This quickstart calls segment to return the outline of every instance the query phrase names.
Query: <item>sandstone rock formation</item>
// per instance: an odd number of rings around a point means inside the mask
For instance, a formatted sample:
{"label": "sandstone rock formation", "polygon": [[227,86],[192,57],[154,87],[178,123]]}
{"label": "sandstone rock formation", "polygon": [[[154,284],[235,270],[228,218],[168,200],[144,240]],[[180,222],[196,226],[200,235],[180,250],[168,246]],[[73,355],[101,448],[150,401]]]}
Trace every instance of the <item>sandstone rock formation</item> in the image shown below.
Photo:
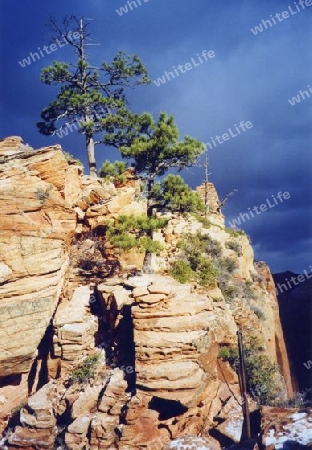
{"label": "sandstone rock formation", "polygon": [[74,234],[76,226],[76,214],[71,208],[71,199],[66,196],[68,182],[73,184],[78,177],[79,169],[69,167],[59,147],[49,147],[35,152],[30,150],[22,151],[13,146],[13,142],[22,143],[16,138],[1,142],[0,157],[0,221],[1,227],[0,250],[0,349],[0,377],[9,379],[0,393],[7,399],[0,413],[4,418],[12,407],[24,400],[27,395],[27,377],[37,354],[37,349],[47,329],[58,302],[63,282],[70,239]]}
{"label": "sandstone rock formation", "polygon": [[[278,363],[290,395],[292,391],[290,371],[271,274],[266,264],[253,264],[253,250],[246,235],[226,229],[213,185],[209,185],[210,211],[207,223],[194,217],[162,212],[157,214],[168,217],[168,226],[154,234],[153,238],[163,244],[164,249],[152,258],[153,274],[141,274],[143,256],[137,249],[121,254],[115,251],[105,237],[106,223],[122,214],[145,214],[146,204],[139,195],[139,184],[129,172],[129,181],[119,187],[109,182],[82,176],[80,167],[68,163],[60,147],[50,147],[34,151],[22,145],[22,139],[14,137],[0,142],[0,347],[2,351],[0,357],[0,429],[5,430],[3,443],[11,450],[18,448],[37,450],[65,447],[70,450],[95,449],[143,450],[147,448],[161,450],[167,445],[186,444],[193,435],[193,447],[200,439],[214,450],[220,449],[224,442],[239,442],[243,427],[242,404],[237,376],[229,364],[219,357],[219,346],[236,345],[238,328],[259,338],[271,360]],[[172,264],[180,254],[178,243],[186,233],[195,234],[199,231],[218,243],[222,257],[234,262],[235,270],[223,275],[223,286],[230,287],[235,294],[231,298],[220,284],[206,289],[196,283],[180,284],[169,275]],[[97,355],[93,367],[88,366],[88,356]],[[249,399],[250,411],[258,406]]]}
{"label": "sandstone rock formation", "polygon": [[48,449],[53,448],[55,428],[56,426],[56,418],[54,414],[53,405],[56,399],[56,391],[54,383],[50,382],[43,387],[35,394],[28,399],[27,406],[22,408],[20,414],[20,418],[21,426],[15,427],[14,433],[9,433],[7,442],[16,448],[31,448],[35,442],[38,448],[44,448]]}
{"label": "sandstone rock formation", "polygon": [[65,302],[61,303],[55,314],[53,321],[54,331],[53,342],[54,356],[60,358],[63,362],[74,363],[77,359],[77,354],[82,358],[88,354],[95,346],[94,337],[98,328],[98,322],[96,317],[90,314],[90,310],[89,305],[91,292],[89,286],[82,286],[76,289],[70,302]]}

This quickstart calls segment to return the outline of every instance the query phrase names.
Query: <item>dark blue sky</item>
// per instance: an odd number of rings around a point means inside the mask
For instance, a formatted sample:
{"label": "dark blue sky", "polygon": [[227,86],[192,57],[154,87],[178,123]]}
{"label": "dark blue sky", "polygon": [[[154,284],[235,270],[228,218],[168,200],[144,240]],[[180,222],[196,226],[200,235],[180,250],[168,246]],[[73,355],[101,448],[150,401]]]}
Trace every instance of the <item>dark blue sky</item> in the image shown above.
{"label": "dark blue sky", "polygon": [[[68,0],[64,1],[46,0],[0,0],[1,30],[0,42],[1,58],[1,83],[0,136],[21,135],[26,143],[36,148],[57,143],[85,162],[83,137],[75,132],[64,138],[40,136],[35,125],[40,118],[40,111],[54,99],[55,91],[39,82],[40,70],[54,60],[67,61],[70,56],[69,48],[65,47],[23,68],[17,63],[50,42],[49,30],[44,26],[51,14],[60,20],[65,14],[93,18],[90,30],[94,41],[101,44],[91,52],[91,62],[98,63],[105,59],[110,60],[118,50],[138,54],[145,64],[153,81],[174,67],[190,62],[205,50],[215,52],[214,57],[159,87],[154,84],[131,91],[129,96],[133,110],[138,112],[151,111],[156,117],[160,111],[165,111],[175,116],[182,138],[186,133],[206,142],[231,130],[235,134],[234,124],[250,121],[254,126],[209,150],[211,179],[222,197],[234,188],[238,190],[228,203],[224,211],[228,222],[282,192],[290,192],[290,198],[243,223],[241,227],[251,236],[257,259],[265,260],[274,272],[290,269],[295,272],[310,270],[312,241],[311,237],[312,107],[312,6],[302,9],[297,1],[298,12],[293,1],[252,0],[228,2],[201,0],[140,0],[141,5],[121,17],[115,10],[126,4],[126,0]],[[204,179],[202,170],[194,169],[184,175],[193,187]],[[97,148],[99,166],[105,158],[120,158],[116,150]],[[272,15],[275,22],[256,35],[250,30]],[[307,89],[310,97],[293,106],[287,101],[300,92]]]}

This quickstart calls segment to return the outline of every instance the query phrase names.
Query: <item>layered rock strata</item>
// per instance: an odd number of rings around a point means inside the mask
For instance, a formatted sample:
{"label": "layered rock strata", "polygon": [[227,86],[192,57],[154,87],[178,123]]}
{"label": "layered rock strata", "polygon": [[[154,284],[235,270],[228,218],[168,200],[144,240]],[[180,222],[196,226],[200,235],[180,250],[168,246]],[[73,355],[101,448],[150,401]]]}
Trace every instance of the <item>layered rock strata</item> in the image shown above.
{"label": "layered rock strata", "polygon": [[3,381],[0,393],[4,400],[1,410],[0,418],[5,419],[12,408],[24,400],[28,393],[27,379],[38,349],[40,342],[45,334],[59,300],[67,264],[70,240],[74,234],[76,226],[76,214],[72,209],[73,197],[68,186],[78,184],[79,169],[73,166],[69,166],[59,146],[45,148],[35,152],[22,145],[22,141],[15,138],[7,140],[1,141],[0,150],[0,297],[0,377]]}
{"label": "layered rock strata", "polygon": [[[247,236],[225,228],[219,200],[213,185],[209,184],[209,216],[206,222],[193,217],[163,212],[158,215],[168,217],[168,226],[154,234],[153,238],[163,244],[164,250],[152,258],[153,275],[129,276],[133,271],[140,272],[144,255],[135,249],[118,256],[118,276],[108,270],[116,255],[104,236],[106,223],[122,214],[145,214],[146,205],[139,195],[139,183],[130,171],[125,186],[115,186],[109,182],[82,177],[79,166],[68,163],[59,146],[33,151],[19,138],[13,137],[0,142],[0,297],[0,382],[0,427],[5,428],[13,408],[18,406],[12,428],[6,436],[5,444],[11,450],[18,448],[37,450],[65,446],[70,450],[95,449],[145,449],[162,450],[165,445],[177,438],[192,443],[188,436],[204,436],[212,446],[221,447],[211,436],[237,443],[241,437],[243,421],[238,379],[228,363],[218,358],[219,346],[236,345],[237,327],[258,337],[271,360],[278,363],[290,393],[292,388],[289,367],[272,279],[266,264],[254,264],[253,251]],[[167,275],[174,261],[181,256],[178,243],[188,233],[195,235],[199,231],[219,243],[222,258],[233,260],[235,270],[225,276],[227,284],[238,287],[237,294],[230,298],[218,287],[205,289],[194,283],[182,285]],[[80,384],[69,382],[71,375],[87,357],[100,353],[95,373]],[[95,274],[82,269],[81,260],[88,261],[96,255],[103,270]],[[256,406],[250,401],[250,410]],[[100,249],[105,248],[105,258]]]}

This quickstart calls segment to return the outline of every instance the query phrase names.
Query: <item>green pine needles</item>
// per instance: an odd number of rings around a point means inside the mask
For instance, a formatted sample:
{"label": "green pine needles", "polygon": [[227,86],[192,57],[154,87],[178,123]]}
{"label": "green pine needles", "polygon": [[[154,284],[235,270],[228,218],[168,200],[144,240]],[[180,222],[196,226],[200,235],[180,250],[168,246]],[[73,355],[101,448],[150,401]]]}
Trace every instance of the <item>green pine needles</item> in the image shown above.
{"label": "green pine needles", "polygon": [[[148,216],[152,216],[154,207],[170,206],[174,209],[179,210],[196,209],[195,204],[201,209],[199,197],[192,193],[181,177],[177,177],[173,175],[169,175],[161,185],[155,185],[155,181],[156,177],[162,176],[171,168],[176,168],[181,171],[183,168],[192,166],[204,149],[204,145],[197,140],[189,136],[185,136],[184,141],[179,141],[179,132],[173,117],[162,112],[156,122],[150,114],[144,114],[145,122],[139,135],[135,138],[130,146],[122,146],[120,150],[123,157],[134,159],[136,172],[145,181],[148,205],[147,211]],[[177,196],[182,194],[183,198],[182,203],[178,201]]]}
{"label": "green pine needles", "polygon": [[[63,20],[60,25],[54,18],[50,19],[49,25],[52,32],[52,40],[64,39],[73,52],[73,57],[70,62],[61,62],[57,61],[42,70],[41,82],[49,86],[59,86],[59,91],[53,101],[41,111],[41,121],[37,123],[38,131],[45,135],[57,135],[61,138],[74,130],[85,136],[85,143],[90,171],[90,175],[96,177],[95,144],[113,145],[118,148],[122,145],[130,145],[134,137],[141,131],[143,119],[139,115],[131,113],[127,106],[126,89],[150,83],[146,69],[137,55],[128,55],[121,51],[118,52],[111,62],[104,61],[99,64],[89,62],[87,51],[90,37],[89,30],[89,23],[73,16]],[[80,37],[73,41],[70,36],[75,33]]]}
{"label": "green pine needles", "polygon": [[106,235],[111,244],[123,251],[129,250],[133,248],[138,248],[140,251],[154,253],[163,249],[162,245],[158,242],[153,240],[151,236],[152,232],[165,227],[168,223],[168,219],[151,217],[130,215],[126,216],[121,215],[114,221],[108,222]]}
{"label": "green pine needles", "polygon": [[199,212],[204,211],[204,205],[199,193],[193,191],[185,182],[181,176],[170,174],[161,182],[156,183],[149,194],[149,199],[153,202],[153,207],[156,207],[160,209],[166,208],[172,211],[183,213]]}
{"label": "green pine needles", "polygon": [[114,183],[118,185],[123,183],[126,181],[126,177],[125,172],[127,168],[127,163],[122,161],[117,161],[113,162],[113,163],[108,160],[105,160],[101,168],[99,173],[100,177],[105,179],[106,180],[110,180],[114,182]]}

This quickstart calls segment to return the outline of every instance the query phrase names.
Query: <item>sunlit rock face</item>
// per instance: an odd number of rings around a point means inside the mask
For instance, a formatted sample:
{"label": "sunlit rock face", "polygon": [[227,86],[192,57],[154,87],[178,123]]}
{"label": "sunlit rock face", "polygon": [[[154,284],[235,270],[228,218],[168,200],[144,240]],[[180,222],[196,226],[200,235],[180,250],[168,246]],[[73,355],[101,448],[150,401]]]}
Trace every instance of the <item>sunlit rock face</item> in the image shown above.
{"label": "sunlit rock face", "polygon": [[[125,185],[117,186],[110,182],[83,176],[78,166],[67,161],[59,145],[34,151],[19,138],[13,137],[0,141],[0,430],[4,429],[14,412],[15,419],[0,444],[35,450],[46,448],[129,450],[202,449],[220,450],[223,442],[237,443],[241,439],[243,423],[238,377],[229,364],[218,356],[220,347],[237,345],[237,329],[257,336],[270,359],[278,364],[290,394],[291,382],[288,359],[280,322],[273,281],[268,267],[263,263],[254,264],[253,251],[247,236],[225,228],[218,197],[213,185],[209,183],[209,213],[207,222],[192,216],[163,211],[157,214],[168,218],[168,226],[153,233],[153,239],[163,243],[163,249],[151,258],[152,274],[142,274],[144,255],[137,248],[124,252],[114,248],[105,237],[106,223],[122,214],[146,214],[146,203],[140,194],[139,182],[130,170]],[[220,267],[225,288],[236,287],[232,296],[220,284],[207,288],[193,282],[182,284],[170,277],[171,264],[181,257],[179,242],[186,234],[193,235],[197,233],[207,235],[218,244],[218,257],[234,269]],[[81,267],[80,260],[87,262],[96,255],[103,271],[96,273]],[[88,365],[81,370],[85,358],[99,355],[94,371],[88,372]],[[71,376],[77,370],[90,375],[82,381],[71,382]],[[258,406],[248,398],[250,411]]]}
{"label": "sunlit rock face", "polygon": [[50,147],[36,151],[23,145],[20,138],[13,137],[1,141],[0,146],[0,319],[0,378],[8,379],[7,388],[2,389],[2,394],[7,400],[3,406],[1,414],[5,416],[9,407],[27,395],[27,377],[37,353],[38,347],[47,329],[58,302],[62,287],[71,238],[74,234],[76,226],[76,214],[71,208],[72,197],[67,192],[69,182],[74,184],[78,177],[78,168],[69,166],[60,147]]}

